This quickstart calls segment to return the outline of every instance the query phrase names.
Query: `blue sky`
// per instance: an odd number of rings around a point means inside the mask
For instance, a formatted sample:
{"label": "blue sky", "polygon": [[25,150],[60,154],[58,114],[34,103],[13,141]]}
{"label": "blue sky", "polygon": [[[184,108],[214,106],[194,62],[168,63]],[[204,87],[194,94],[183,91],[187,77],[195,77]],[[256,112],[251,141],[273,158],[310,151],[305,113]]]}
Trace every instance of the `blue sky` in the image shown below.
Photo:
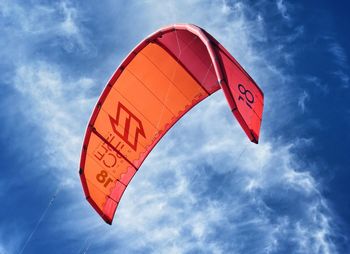
{"label": "blue sky", "polygon": [[[0,0],[0,107],[0,144],[3,149],[0,155],[0,201],[0,253],[293,253],[350,253],[350,194],[349,180],[350,76],[349,49],[350,42],[348,8],[345,1],[334,3],[330,1],[198,1],[194,0],[160,1],[38,1]],[[221,42],[252,76],[265,92],[265,107],[260,144],[256,145],[250,143],[231,114],[221,90],[190,111],[163,139],[151,153],[124,194],[112,226],[105,224],[86,202],[81,186],[78,173],[81,146],[86,124],[96,101],[110,76],[130,50],[146,36],[161,27],[173,23],[194,23],[204,28]]]}

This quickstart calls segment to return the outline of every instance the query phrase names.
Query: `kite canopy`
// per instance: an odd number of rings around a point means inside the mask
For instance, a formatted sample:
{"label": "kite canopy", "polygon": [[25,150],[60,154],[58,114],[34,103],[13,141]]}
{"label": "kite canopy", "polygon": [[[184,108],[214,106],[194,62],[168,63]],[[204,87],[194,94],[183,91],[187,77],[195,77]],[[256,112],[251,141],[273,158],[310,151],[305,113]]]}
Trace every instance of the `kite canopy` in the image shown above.
{"label": "kite canopy", "polygon": [[263,93],[254,81],[249,75],[219,42],[204,30],[194,25],[185,24],[166,27],[154,33],[139,44],[127,57],[113,75],[101,95],[93,112],[87,128],[82,151],[80,166],[80,175],[86,198],[94,208],[107,223],[111,224],[118,204],[125,189],[144,160],[157,143],[174,124],[195,105],[222,87],[231,110],[246,134],[252,142],[258,143],[263,107]]}

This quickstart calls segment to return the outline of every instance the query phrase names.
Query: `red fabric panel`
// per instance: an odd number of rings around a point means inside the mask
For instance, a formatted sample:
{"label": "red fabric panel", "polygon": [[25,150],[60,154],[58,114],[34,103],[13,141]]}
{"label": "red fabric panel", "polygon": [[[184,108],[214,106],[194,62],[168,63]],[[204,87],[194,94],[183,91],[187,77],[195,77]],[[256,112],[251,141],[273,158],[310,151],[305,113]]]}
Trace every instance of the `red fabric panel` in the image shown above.
{"label": "red fabric panel", "polygon": [[232,108],[234,114],[247,135],[253,142],[257,143],[259,138],[260,128],[263,110],[263,94],[254,81],[244,70],[233,57],[226,52],[216,47],[216,49],[222,63],[223,70],[227,83],[223,84],[228,86],[229,95],[225,94],[227,96],[231,96],[234,101],[234,108]]}
{"label": "red fabric panel", "polygon": [[116,183],[112,190],[111,195],[110,193],[111,198],[112,198],[117,201],[119,201],[120,200],[122,195],[125,190],[126,186],[120,182],[118,181],[116,181]]}
{"label": "red fabric panel", "polygon": [[111,224],[114,216],[114,214],[118,205],[118,203],[114,200],[111,198],[107,198],[104,208],[102,218],[109,224]]}
{"label": "red fabric panel", "polygon": [[165,46],[185,67],[195,78],[203,87],[209,94],[213,93],[220,88],[215,72],[214,68],[206,47],[203,43],[200,38],[190,32],[186,30],[176,30],[165,34],[160,38],[156,39],[160,44]]}

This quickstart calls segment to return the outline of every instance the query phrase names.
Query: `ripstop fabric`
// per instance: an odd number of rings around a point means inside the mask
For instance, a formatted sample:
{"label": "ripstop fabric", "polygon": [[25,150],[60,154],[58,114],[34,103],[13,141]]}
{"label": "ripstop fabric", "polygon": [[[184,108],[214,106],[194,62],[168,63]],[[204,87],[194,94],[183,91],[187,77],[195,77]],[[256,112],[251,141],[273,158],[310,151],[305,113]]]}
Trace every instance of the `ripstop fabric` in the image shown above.
{"label": "ripstop fabric", "polygon": [[83,146],[80,165],[80,175],[86,198],[94,208],[107,223],[111,224],[117,207],[125,189],[147,156],[157,143],[174,124],[195,105],[213,93],[222,88],[231,109],[244,131],[252,142],[258,143],[263,107],[263,93],[253,80],[223,46],[218,43],[211,35],[197,26],[184,24],[166,27],[153,34],[140,43],[127,57],[113,75],[105,88],[98,101],[88,124]]}

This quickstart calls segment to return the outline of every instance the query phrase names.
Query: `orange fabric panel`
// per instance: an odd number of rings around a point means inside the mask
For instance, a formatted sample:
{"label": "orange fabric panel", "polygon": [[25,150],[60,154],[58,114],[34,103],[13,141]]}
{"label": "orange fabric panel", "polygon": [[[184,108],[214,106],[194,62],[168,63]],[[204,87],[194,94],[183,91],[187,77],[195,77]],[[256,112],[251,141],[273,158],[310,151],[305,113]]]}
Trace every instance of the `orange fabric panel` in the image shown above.
{"label": "orange fabric panel", "polygon": [[90,197],[96,204],[97,208],[105,219],[112,220],[115,209],[127,184],[155,144],[176,121],[192,106],[207,96],[206,92],[176,60],[157,44],[150,43],[138,53],[122,72],[111,88],[106,98],[100,107],[98,114],[93,124],[94,130],[91,134],[87,149],[84,172]]}
{"label": "orange fabric panel", "polygon": [[94,200],[99,209],[103,210],[105,205],[106,199],[109,195],[116,202],[117,202],[116,198],[110,195],[117,182],[117,179],[120,179],[122,173],[127,172],[128,168],[133,167],[118,155],[107,143],[103,141],[95,134],[91,133],[89,144],[87,150],[87,154],[85,164],[86,166],[84,172],[88,187],[89,188],[90,198]]}
{"label": "orange fabric panel", "polygon": [[150,46],[145,48],[141,53],[146,57],[169,79],[188,100],[191,100],[191,98],[197,98],[195,99],[206,97],[206,93],[203,88],[193,85],[188,85],[193,83],[193,79],[189,74],[188,76],[188,71],[184,72],[183,68],[180,64],[176,64],[173,58],[168,56],[170,55],[164,50],[160,50],[158,54],[154,54],[153,51],[160,47],[156,44],[150,44]]}

